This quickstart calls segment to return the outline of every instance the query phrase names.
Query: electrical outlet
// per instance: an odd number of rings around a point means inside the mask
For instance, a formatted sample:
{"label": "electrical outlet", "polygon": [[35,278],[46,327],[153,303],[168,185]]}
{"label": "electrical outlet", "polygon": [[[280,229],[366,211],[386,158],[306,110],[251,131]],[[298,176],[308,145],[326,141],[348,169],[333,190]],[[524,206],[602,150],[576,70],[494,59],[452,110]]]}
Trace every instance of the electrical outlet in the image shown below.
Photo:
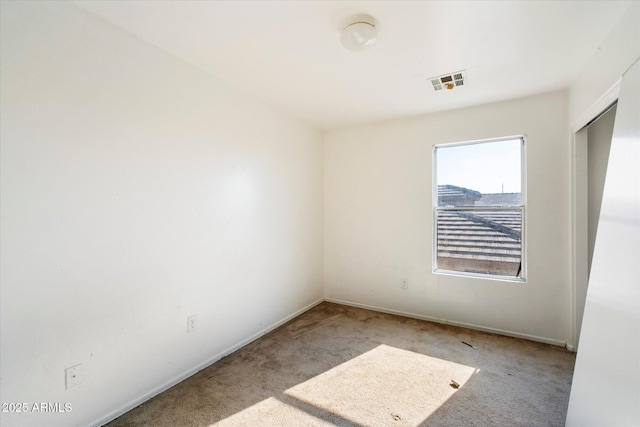
{"label": "electrical outlet", "polygon": [[401,288],[404,289],[408,289],[408,278],[402,278],[401,281]]}
{"label": "electrical outlet", "polygon": [[82,366],[83,365],[79,364],[72,367],[67,368],[65,371],[65,388],[68,389],[80,385],[82,382]]}
{"label": "electrical outlet", "polygon": [[188,333],[193,332],[196,330],[196,323],[197,317],[196,315],[192,315],[188,317],[187,322],[187,331]]}

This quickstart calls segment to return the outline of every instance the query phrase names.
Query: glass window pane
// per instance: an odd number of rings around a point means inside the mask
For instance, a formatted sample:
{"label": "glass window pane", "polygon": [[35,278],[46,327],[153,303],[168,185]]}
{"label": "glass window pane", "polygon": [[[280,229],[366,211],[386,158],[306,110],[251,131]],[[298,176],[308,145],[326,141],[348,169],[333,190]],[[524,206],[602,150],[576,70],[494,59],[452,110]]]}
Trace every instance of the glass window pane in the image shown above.
{"label": "glass window pane", "polygon": [[459,210],[438,210],[437,215],[437,269],[444,270],[516,277],[521,277],[522,247],[521,233],[522,229],[522,209],[468,210]]}
{"label": "glass window pane", "polygon": [[438,206],[518,206],[522,204],[521,191],[521,170],[522,140],[518,139],[452,146],[436,147],[438,195]]}

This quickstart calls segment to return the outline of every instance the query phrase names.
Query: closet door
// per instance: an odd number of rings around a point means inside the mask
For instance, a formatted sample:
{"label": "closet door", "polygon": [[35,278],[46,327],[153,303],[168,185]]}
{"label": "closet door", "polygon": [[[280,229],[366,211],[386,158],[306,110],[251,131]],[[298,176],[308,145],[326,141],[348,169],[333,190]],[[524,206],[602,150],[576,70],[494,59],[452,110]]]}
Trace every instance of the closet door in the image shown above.
{"label": "closet door", "polygon": [[636,62],[623,76],[614,127],[588,287],[583,321],[567,416],[567,426],[640,426],[640,162],[640,63]]}

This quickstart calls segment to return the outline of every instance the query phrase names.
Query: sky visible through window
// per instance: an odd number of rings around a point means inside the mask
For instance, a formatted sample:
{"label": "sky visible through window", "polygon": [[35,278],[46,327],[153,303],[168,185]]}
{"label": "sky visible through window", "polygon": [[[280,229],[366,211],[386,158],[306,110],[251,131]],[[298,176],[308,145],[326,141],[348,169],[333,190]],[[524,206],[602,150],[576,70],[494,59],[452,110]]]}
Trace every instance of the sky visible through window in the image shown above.
{"label": "sky visible through window", "polygon": [[453,185],[477,191],[484,194],[493,193],[521,193],[521,151],[522,143],[520,139],[509,140],[448,147],[438,147],[437,152],[437,179],[438,185]]}

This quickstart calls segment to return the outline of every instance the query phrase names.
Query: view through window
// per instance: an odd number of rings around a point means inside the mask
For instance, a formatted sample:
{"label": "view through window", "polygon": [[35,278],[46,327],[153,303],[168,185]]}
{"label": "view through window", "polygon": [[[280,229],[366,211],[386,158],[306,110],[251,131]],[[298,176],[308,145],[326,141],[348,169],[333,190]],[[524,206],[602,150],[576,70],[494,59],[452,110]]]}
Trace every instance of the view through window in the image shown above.
{"label": "view through window", "polygon": [[434,270],[475,275],[488,275],[523,280],[525,276],[523,239],[524,233],[524,136],[455,144],[438,145],[434,149],[434,195],[434,215],[436,240],[434,254]]}

